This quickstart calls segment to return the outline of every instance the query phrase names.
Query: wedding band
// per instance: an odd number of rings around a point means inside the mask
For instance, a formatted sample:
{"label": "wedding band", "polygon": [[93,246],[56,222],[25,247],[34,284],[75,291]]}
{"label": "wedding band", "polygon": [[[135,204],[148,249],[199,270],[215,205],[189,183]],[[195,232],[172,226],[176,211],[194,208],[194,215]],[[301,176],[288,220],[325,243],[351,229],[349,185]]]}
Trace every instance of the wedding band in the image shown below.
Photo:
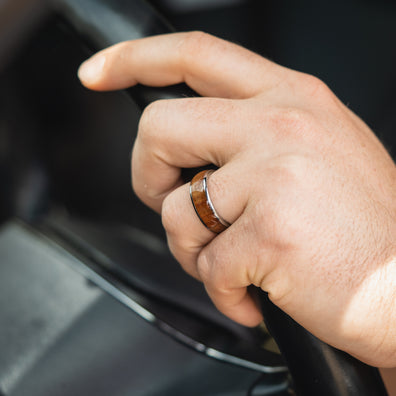
{"label": "wedding band", "polygon": [[211,200],[208,189],[208,182],[210,175],[215,171],[211,170],[204,170],[195,175],[190,184],[190,195],[194,209],[198,217],[205,227],[215,233],[220,233],[231,225],[221,217],[216,211]]}

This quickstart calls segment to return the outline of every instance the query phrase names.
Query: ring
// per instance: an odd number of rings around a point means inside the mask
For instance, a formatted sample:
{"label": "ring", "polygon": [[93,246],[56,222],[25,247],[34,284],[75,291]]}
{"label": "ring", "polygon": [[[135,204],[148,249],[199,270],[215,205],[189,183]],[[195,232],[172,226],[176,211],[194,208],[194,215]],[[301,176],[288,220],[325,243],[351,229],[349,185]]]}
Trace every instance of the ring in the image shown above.
{"label": "ring", "polygon": [[216,211],[210,198],[208,187],[208,182],[210,175],[215,171],[211,170],[204,170],[195,175],[190,184],[190,195],[194,209],[198,217],[205,227],[215,233],[220,233],[231,225],[221,217]]}

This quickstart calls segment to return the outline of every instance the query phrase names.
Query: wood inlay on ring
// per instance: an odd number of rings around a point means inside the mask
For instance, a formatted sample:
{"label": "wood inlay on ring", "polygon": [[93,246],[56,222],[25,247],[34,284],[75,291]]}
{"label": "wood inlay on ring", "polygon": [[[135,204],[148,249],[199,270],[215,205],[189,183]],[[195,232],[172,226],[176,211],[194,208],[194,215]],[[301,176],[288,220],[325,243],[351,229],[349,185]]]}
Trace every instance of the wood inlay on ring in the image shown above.
{"label": "wood inlay on ring", "polygon": [[226,229],[228,225],[224,225],[216,215],[209,203],[207,193],[208,185],[207,187],[208,178],[212,171],[204,170],[195,175],[191,181],[190,188],[190,193],[192,202],[195,210],[199,218],[204,225],[211,231],[216,233],[220,233]]}

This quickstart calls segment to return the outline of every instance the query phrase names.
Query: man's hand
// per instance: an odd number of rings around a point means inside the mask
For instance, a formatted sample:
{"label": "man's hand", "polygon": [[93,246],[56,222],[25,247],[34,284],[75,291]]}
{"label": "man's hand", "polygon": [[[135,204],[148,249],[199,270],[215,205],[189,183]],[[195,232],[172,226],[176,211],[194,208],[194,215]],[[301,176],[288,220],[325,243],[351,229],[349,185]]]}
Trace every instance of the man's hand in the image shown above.
{"label": "man's hand", "polygon": [[[204,283],[208,293],[220,311],[242,324],[253,326],[261,322],[261,315],[246,287],[253,284],[268,292],[272,301],[316,336],[372,365],[396,367],[396,167],[389,155],[370,129],[333,95],[327,86],[315,77],[284,68],[238,46],[199,32],[166,35],[118,44],[97,54],[81,67],[79,75],[84,85],[93,90],[112,90],[125,88],[138,83],[153,86],[163,86],[184,82],[204,97],[157,101],[147,107],[142,116],[132,158],[132,181],[136,194],[149,206],[161,213],[171,251],[186,271]],[[219,214],[232,225],[218,236],[207,230],[196,216],[189,196],[188,185],[182,185],[181,168],[202,166],[211,162],[219,167],[209,180],[210,195]]]}

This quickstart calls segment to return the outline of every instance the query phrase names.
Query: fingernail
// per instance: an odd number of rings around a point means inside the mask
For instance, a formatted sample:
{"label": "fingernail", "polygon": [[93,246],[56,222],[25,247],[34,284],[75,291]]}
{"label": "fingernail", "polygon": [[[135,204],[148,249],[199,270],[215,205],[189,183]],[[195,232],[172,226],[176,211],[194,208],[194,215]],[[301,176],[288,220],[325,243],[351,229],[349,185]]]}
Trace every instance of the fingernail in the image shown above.
{"label": "fingernail", "polygon": [[95,56],[82,63],[78,71],[78,76],[80,80],[84,83],[90,84],[96,82],[100,77],[102,73],[103,68],[105,61],[105,57],[100,55],[99,56]]}

